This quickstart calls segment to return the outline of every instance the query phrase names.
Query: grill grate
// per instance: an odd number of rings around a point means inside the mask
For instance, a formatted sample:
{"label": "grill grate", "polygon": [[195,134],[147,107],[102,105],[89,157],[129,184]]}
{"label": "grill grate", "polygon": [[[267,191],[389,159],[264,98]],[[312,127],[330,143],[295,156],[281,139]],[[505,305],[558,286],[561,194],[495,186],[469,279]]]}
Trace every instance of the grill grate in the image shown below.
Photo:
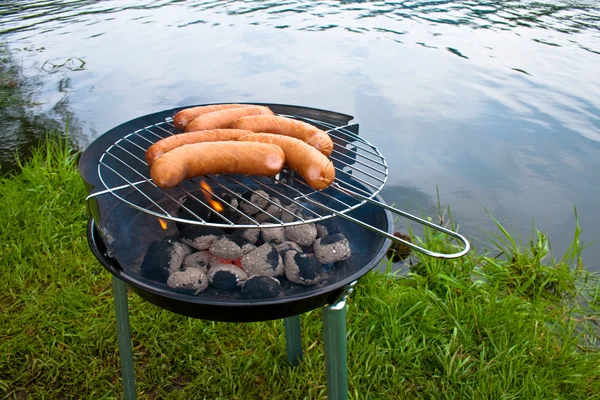
{"label": "grill grate", "polygon": [[[321,221],[353,210],[376,196],[386,183],[388,170],[384,157],[377,148],[352,131],[358,126],[354,124],[338,126],[325,122],[293,115],[278,114],[313,124],[328,133],[335,145],[330,156],[336,170],[336,178],[330,187],[321,191],[314,190],[292,171],[286,169],[273,178],[227,175],[209,175],[186,180],[176,187],[167,189],[160,188],[150,179],[148,166],[145,160],[145,152],[156,141],[181,132],[172,123],[171,117],[130,133],[110,145],[101,156],[98,165],[98,175],[105,189],[90,196],[109,193],[132,207],[160,218],[190,224],[230,228],[250,228],[259,226],[288,226]],[[225,193],[235,197],[240,203],[249,202],[239,190],[254,192],[287,215],[286,222],[266,212],[271,220],[262,223],[239,209],[231,206],[221,196]],[[193,212],[199,206],[208,210],[213,210],[208,199],[217,200],[229,213],[212,213],[216,219],[207,220]],[[294,215],[280,205],[256,192],[259,189],[276,196],[285,203],[294,203],[305,216]],[[184,209],[191,217],[183,219],[175,213],[177,209]],[[209,189],[201,185],[203,178],[208,183]],[[189,201],[199,203],[192,207]],[[236,222],[232,216],[243,223]]]}

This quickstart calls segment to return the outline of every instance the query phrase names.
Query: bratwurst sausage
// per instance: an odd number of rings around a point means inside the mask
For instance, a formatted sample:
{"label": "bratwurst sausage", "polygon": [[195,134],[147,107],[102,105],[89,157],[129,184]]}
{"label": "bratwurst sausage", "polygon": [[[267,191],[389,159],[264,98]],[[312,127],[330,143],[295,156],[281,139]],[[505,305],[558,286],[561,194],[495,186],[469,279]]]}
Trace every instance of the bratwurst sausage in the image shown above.
{"label": "bratwurst sausage", "polygon": [[329,187],[335,177],[335,170],[332,162],[315,148],[304,142],[298,139],[282,135],[266,133],[254,133],[239,138],[238,140],[243,141],[270,143],[274,144],[282,148],[285,154],[287,165],[302,176],[308,185],[315,190],[321,190]]}
{"label": "bratwurst sausage", "polygon": [[185,130],[186,132],[216,129],[230,128],[233,123],[238,119],[245,116],[260,115],[275,115],[268,107],[262,106],[250,106],[248,107],[233,108],[209,112],[197,117],[188,124]]}
{"label": "bratwurst sausage", "polygon": [[191,121],[197,117],[204,114],[215,111],[234,108],[247,107],[253,105],[239,104],[215,104],[217,105],[212,105],[193,107],[184,109],[176,113],[173,118],[173,122],[176,128],[184,130]]}
{"label": "bratwurst sausage", "polygon": [[183,145],[168,152],[155,160],[150,170],[150,175],[155,184],[160,187],[165,188],[176,186],[185,179],[210,174],[236,174],[273,176],[280,172],[285,163],[285,154],[281,148],[273,144],[229,141],[221,142],[207,142]]}
{"label": "bratwurst sausage", "polygon": [[326,156],[330,155],[333,149],[333,142],[327,133],[310,124],[304,122],[281,116],[269,115],[254,115],[252,116],[245,116],[240,118],[231,125],[231,128],[238,129],[244,129],[259,133],[265,132],[290,136],[301,140],[314,147]]}
{"label": "bratwurst sausage", "polygon": [[163,154],[175,148],[188,144],[208,142],[237,140],[239,137],[253,133],[247,130],[225,129],[216,129],[214,130],[208,130],[178,134],[161,139],[148,148],[145,157],[149,167],[154,161]]}

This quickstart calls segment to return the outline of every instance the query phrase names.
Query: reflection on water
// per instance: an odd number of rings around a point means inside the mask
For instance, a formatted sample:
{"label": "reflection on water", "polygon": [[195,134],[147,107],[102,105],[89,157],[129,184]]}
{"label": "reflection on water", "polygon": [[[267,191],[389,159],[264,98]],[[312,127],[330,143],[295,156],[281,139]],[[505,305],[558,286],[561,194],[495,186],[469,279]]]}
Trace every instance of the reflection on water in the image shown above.
{"label": "reflection on water", "polygon": [[[0,16],[0,30],[13,51],[27,47],[44,47],[45,51],[19,52],[18,61],[25,75],[37,77],[36,112],[47,113],[62,103],[62,110],[77,119],[82,147],[109,128],[140,115],[180,105],[225,101],[253,101],[290,103],[325,108],[354,115],[361,126],[361,134],[383,150],[391,171],[383,197],[412,213],[434,215],[437,204],[434,191],[439,187],[442,204],[449,204],[464,234],[483,237],[479,229],[494,229],[483,207],[526,239],[534,219],[536,227],[549,232],[556,254],[563,252],[574,228],[573,204],[578,208],[584,230],[583,241],[591,241],[600,235],[599,207],[596,200],[600,192],[593,175],[600,170],[600,7],[593,1],[357,1],[145,1],[5,1]],[[70,58],[86,61],[84,70],[41,73],[46,61],[58,65]],[[600,256],[600,248],[591,247],[587,254]]]}

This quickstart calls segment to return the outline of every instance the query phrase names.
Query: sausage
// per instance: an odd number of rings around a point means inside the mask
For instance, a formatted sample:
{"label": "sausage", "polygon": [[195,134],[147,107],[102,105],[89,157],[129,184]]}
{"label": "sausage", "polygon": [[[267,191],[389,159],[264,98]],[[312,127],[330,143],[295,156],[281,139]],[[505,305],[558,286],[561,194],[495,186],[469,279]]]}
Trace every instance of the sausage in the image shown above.
{"label": "sausage", "polygon": [[235,108],[215,111],[198,116],[188,124],[185,130],[186,132],[216,129],[230,128],[233,123],[238,119],[245,116],[258,115],[274,115],[272,111],[267,107],[263,106],[252,106],[248,107]]}
{"label": "sausage", "polygon": [[290,136],[301,140],[316,148],[326,156],[331,155],[333,148],[333,142],[327,133],[310,124],[283,116],[267,115],[259,115],[257,116],[246,116],[237,120],[231,127],[235,129],[244,129],[259,133],[265,132]]}
{"label": "sausage", "polygon": [[184,130],[191,121],[195,118],[201,115],[211,112],[226,109],[245,107],[251,106],[253,105],[239,104],[215,104],[217,105],[212,105],[193,107],[184,109],[177,112],[173,118],[173,123],[177,129]]}
{"label": "sausage", "polygon": [[155,184],[162,188],[169,188],[177,185],[185,179],[210,174],[236,174],[273,176],[280,172],[285,163],[285,154],[281,148],[273,144],[229,141],[221,141],[217,142],[208,142],[189,144],[178,147],[164,154],[155,160],[150,170],[150,175]]}
{"label": "sausage", "polygon": [[183,133],[164,138],[156,142],[147,149],[145,157],[149,167],[161,155],[175,148],[188,144],[208,142],[236,140],[240,137],[252,133],[251,131],[246,130],[224,129],[217,129],[213,130],[209,130]]}
{"label": "sausage", "polygon": [[282,148],[285,154],[286,160],[286,164],[292,169],[301,175],[309,186],[316,190],[326,189],[333,181],[335,177],[335,171],[332,161],[315,148],[300,140],[292,137],[282,135],[266,133],[253,133],[239,138],[238,140],[243,141],[270,143],[274,144]]}

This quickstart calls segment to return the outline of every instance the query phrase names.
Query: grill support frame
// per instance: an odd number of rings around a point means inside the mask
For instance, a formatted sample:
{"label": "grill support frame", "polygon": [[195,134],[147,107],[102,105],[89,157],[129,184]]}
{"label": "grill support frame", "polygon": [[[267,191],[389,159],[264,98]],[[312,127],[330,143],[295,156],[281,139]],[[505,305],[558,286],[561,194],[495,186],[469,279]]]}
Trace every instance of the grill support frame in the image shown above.
{"label": "grill support frame", "polygon": [[[347,306],[346,299],[356,282],[356,280],[345,287],[341,295],[333,304],[329,304],[322,307],[322,320],[326,366],[327,388],[328,400],[348,400],[347,350],[346,327]],[[124,400],[137,400],[133,352],[130,331],[129,311],[127,293],[127,285],[113,274],[112,279],[113,297],[116,315],[117,336],[123,386]],[[300,315],[295,315],[284,319],[287,359],[292,368],[298,366],[302,360],[302,348]]]}

